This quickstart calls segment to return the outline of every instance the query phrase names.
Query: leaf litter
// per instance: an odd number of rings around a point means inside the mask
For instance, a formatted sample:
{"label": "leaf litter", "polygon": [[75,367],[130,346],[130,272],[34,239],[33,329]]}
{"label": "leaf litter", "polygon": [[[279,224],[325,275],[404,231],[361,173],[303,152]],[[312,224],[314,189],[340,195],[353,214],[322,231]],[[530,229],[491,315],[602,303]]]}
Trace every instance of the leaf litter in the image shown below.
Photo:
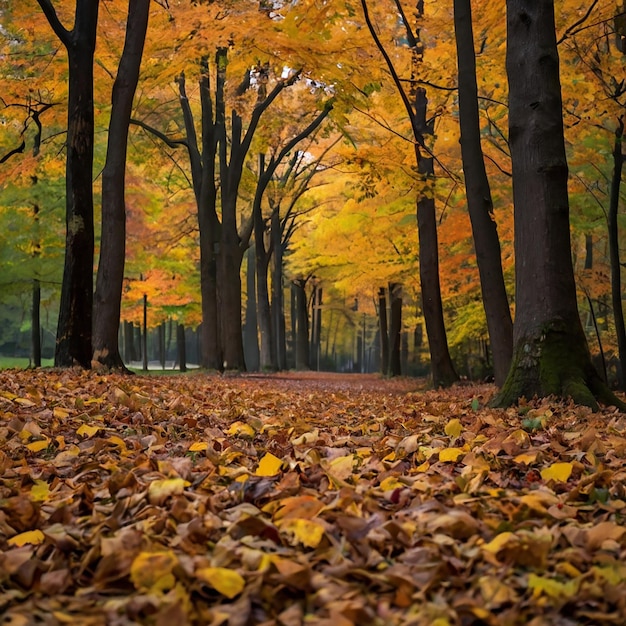
{"label": "leaf litter", "polygon": [[251,625],[525,625],[624,624],[626,611],[626,415],[609,409],[594,414],[584,407],[544,400],[503,411],[486,407],[494,387],[465,385],[444,391],[418,389],[419,380],[386,380],[373,376],[325,375],[126,377],[74,370],[14,371],[0,372],[0,612],[6,625],[128,625],[132,624]]}

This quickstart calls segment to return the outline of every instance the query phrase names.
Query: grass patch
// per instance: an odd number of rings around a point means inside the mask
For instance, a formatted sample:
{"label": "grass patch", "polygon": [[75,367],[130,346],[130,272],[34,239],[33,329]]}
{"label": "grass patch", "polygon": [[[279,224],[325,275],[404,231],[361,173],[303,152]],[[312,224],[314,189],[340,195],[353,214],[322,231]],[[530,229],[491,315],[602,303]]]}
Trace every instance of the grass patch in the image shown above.
{"label": "grass patch", "polygon": [[[32,366],[32,361],[26,357],[12,357],[0,356],[0,369],[26,369]],[[53,359],[42,359],[42,367],[52,367],[54,363]]]}

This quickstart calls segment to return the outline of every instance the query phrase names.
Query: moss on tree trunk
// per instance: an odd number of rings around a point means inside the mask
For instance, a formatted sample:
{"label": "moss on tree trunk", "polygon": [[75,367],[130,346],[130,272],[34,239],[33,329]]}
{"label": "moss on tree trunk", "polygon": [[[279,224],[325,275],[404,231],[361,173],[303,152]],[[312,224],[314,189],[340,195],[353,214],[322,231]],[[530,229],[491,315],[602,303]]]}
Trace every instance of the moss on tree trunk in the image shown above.
{"label": "moss on tree trunk", "polygon": [[491,404],[496,407],[504,407],[512,405],[522,398],[554,396],[572,399],[576,403],[598,410],[598,401],[625,409],[626,405],[613,394],[602,380],[593,365],[584,337],[580,337],[577,325],[572,328],[562,322],[555,322],[539,331],[536,335],[517,341],[511,370],[502,388]]}

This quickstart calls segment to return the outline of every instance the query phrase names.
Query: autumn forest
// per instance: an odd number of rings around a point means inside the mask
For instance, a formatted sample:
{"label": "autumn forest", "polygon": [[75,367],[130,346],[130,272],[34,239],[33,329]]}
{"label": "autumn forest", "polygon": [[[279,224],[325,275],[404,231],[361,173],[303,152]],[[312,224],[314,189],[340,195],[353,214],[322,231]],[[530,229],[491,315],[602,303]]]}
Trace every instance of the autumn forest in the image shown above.
{"label": "autumn forest", "polygon": [[626,613],[625,379],[623,138],[626,108],[626,4],[617,0],[0,0],[0,614],[11,624],[376,625],[540,625],[622,624]]}
{"label": "autumn forest", "polygon": [[[149,357],[141,352],[148,329],[150,359],[181,358],[175,340],[186,337],[191,361],[210,369],[263,370],[302,368],[431,375],[444,386],[460,378],[505,380],[512,353],[512,320],[520,295],[515,283],[513,196],[504,3],[490,2],[385,7],[366,3],[150,2],[131,4],[109,1],[85,15],[81,3],[3,3],[3,104],[2,165],[3,345],[41,361],[41,348],[60,365],[101,363],[111,368]],[[624,356],[620,271],[621,139],[623,116],[623,21],[616,3],[557,2],[555,14],[568,179],[573,270],[579,316],[597,369],[611,385],[623,384],[619,355]]]}

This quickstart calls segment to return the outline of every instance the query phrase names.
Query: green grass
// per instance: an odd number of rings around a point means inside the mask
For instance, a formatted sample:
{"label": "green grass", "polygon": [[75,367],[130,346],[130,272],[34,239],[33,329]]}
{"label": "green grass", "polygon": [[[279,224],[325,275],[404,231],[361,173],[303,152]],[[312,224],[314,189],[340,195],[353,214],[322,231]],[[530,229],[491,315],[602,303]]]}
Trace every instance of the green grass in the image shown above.
{"label": "green grass", "polygon": [[[12,357],[0,356],[0,369],[25,369],[29,367],[31,363],[27,357]],[[52,367],[54,363],[53,359],[42,359],[42,367]]]}

